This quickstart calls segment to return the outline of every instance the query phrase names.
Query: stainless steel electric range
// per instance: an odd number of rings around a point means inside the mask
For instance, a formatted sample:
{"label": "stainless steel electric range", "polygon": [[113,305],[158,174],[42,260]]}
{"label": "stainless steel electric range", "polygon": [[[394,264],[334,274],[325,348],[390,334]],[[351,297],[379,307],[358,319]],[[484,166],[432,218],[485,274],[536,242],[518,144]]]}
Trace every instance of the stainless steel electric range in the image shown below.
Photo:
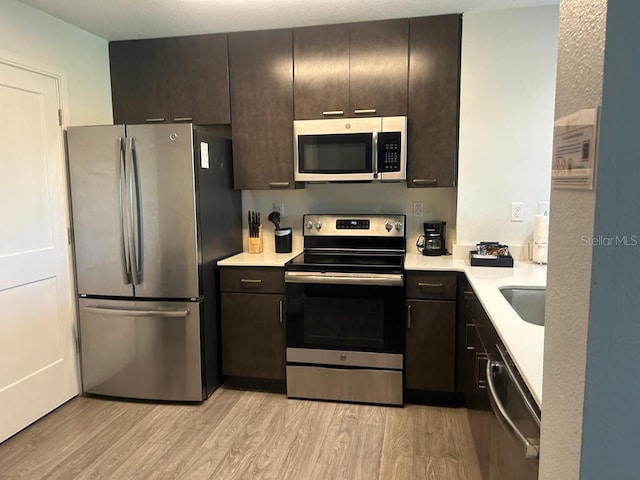
{"label": "stainless steel electric range", "polygon": [[289,397],[396,405],[403,405],[404,295],[405,215],[328,215],[306,214],[303,219],[304,251],[285,265],[286,299],[287,393]]}

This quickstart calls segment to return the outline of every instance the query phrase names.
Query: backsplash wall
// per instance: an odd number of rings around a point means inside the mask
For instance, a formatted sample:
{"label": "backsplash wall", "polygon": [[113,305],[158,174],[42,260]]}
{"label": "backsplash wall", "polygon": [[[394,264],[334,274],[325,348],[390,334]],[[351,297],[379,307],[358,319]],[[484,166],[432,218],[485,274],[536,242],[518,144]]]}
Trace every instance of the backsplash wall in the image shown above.
{"label": "backsplash wall", "polygon": [[[302,249],[302,215],[308,213],[375,213],[388,214],[403,213],[407,215],[406,233],[408,253],[416,250],[415,243],[423,228],[423,222],[430,220],[442,220],[447,222],[447,248],[451,251],[455,237],[456,203],[456,188],[407,188],[406,183],[378,183],[364,184],[345,183],[341,184],[309,184],[302,190],[242,190],[242,203],[244,211],[261,211],[265,252],[274,252],[273,225],[267,221],[267,216],[273,209],[274,203],[284,203],[284,214],[281,220],[281,226],[294,228],[293,251]],[[413,217],[413,204],[416,200],[424,202],[424,217]],[[246,240],[247,236],[245,219],[243,242],[245,252],[247,249]]]}

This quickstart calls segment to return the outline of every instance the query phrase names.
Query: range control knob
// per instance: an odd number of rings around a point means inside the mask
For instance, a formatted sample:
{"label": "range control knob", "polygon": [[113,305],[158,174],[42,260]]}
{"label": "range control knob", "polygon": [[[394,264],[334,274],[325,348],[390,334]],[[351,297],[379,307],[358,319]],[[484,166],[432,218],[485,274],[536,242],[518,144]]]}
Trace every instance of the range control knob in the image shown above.
{"label": "range control knob", "polygon": [[389,221],[387,221],[385,225],[385,229],[389,232],[392,230],[393,226],[393,224]]}
{"label": "range control knob", "polygon": [[320,230],[322,227],[322,223],[319,221],[318,220],[315,224],[315,226],[316,230]]}
{"label": "range control knob", "polygon": [[309,230],[313,228],[313,222],[310,220],[305,223],[306,230],[307,229]]}
{"label": "range control knob", "polygon": [[398,221],[395,222],[395,227],[396,231],[400,231],[401,230],[403,226],[402,222]]}

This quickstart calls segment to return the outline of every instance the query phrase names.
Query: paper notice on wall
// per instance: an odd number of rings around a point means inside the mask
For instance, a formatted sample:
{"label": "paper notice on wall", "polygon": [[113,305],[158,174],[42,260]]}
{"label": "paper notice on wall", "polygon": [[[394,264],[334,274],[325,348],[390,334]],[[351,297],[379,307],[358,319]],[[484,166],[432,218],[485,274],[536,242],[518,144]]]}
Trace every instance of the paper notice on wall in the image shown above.
{"label": "paper notice on wall", "polygon": [[595,174],[596,154],[599,108],[584,109],[555,121],[554,134],[552,172],[552,184],[553,188],[593,189]]}
{"label": "paper notice on wall", "polygon": [[200,144],[201,167],[201,168],[206,169],[210,168],[209,167],[209,147],[208,143],[202,142]]}

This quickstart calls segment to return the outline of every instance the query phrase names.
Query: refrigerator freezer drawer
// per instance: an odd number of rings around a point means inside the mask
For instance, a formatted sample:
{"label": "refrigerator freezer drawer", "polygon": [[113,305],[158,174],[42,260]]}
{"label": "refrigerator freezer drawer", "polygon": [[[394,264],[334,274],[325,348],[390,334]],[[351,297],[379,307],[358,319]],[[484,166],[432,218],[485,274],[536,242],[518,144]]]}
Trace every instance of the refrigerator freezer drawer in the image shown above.
{"label": "refrigerator freezer drawer", "polygon": [[80,320],[81,362],[83,391],[87,393],[128,398],[175,401],[200,401],[204,399],[202,376],[200,325],[200,304],[196,302],[164,302],[86,299],[82,297],[79,301]]}

